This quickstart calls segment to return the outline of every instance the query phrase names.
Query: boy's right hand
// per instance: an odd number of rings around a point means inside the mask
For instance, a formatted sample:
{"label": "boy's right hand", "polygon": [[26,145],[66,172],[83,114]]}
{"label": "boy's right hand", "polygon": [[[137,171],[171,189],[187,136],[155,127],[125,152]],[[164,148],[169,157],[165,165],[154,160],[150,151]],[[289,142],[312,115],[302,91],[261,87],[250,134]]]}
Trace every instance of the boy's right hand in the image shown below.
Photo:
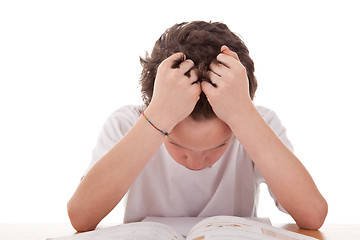
{"label": "boy's right hand", "polygon": [[[163,130],[170,132],[175,125],[190,115],[200,97],[201,89],[200,84],[197,82],[198,78],[197,70],[193,68],[194,62],[186,57],[183,53],[179,52],[172,55],[164,60],[158,67],[154,87],[152,99],[146,111],[150,120],[153,121],[154,125]],[[181,58],[185,59],[177,68],[173,68],[174,64]],[[190,74],[185,75],[188,71]]]}

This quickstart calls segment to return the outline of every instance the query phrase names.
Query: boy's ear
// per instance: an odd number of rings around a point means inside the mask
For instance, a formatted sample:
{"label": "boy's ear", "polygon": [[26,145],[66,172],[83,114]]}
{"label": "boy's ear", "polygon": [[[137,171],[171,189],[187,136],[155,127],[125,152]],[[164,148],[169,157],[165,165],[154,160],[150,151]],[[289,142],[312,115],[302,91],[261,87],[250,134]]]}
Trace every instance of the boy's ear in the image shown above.
{"label": "boy's ear", "polygon": [[221,48],[221,53],[228,55],[236,59],[236,60],[240,61],[238,56],[236,52],[231,51],[226,45],[223,45]]}

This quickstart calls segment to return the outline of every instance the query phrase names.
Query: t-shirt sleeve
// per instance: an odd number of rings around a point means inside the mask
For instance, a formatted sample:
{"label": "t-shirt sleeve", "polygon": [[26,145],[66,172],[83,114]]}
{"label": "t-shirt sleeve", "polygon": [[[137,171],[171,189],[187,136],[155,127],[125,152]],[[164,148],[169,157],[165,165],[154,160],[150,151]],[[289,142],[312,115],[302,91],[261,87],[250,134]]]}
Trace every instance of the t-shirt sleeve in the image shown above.
{"label": "t-shirt sleeve", "polygon": [[130,106],[125,106],[112,113],[108,118],[104,124],[102,128],[98,137],[97,142],[92,152],[92,158],[91,162],[89,166],[83,175],[84,177],[93,165],[94,166],[114,145],[128,132],[138,119],[140,115],[140,108],[136,106],[132,106],[128,105]]}
{"label": "t-shirt sleeve", "polygon": [[[282,124],[280,120],[275,113],[275,112],[264,107],[257,107],[257,109],[260,114],[263,118],[286,147],[292,152],[294,151],[293,145],[291,143],[286,134],[286,130],[284,126]],[[258,169],[255,164],[255,176],[258,184],[267,182],[265,180]],[[287,213],[286,211],[277,200],[276,198],[269,187],[268,188],[269,192],[279,210],[285,213]]]}

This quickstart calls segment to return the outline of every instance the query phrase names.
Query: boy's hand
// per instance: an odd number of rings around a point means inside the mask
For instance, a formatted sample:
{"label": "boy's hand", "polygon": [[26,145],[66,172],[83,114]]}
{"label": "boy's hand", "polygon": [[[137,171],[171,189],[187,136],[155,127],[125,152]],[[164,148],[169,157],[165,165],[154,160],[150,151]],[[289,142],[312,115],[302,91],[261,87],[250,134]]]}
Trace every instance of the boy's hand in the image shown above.
{"label": "boy's hand", "polygon": [[249,93],[249,86],[246,68],[241,63],[236,53],[232,51],[226,46],[221,46],[221,53],[217,56],[217,60],[221,63],[214,62],[210,64],[210,70],[208,73],[210,79],[215,86],[205,81],[201,82],[201,87],[218,118],[219,118],[225,122],[230,126],[231,119],[235,113],[239,113],[239,111],[247,109],[252,103]]}
{"label": "boy's hand", "polygon": [[[192,69],[194,65],[193,61],[187,58],[184,54],[179,52],[172,55],[166,59],[159,65],[154,85],[154,89],[152,99],[146,112],[150,111],[153,116],[149,116],[149,118],[155,122],[159,124],[158,128],[168,128],[163,130],[169,131],[178,123],[190,115],[200,97],[201,89],[200,85],[197,81],[198,77],[196,70]],[[186,59],[175,68],[173,67],[182,58]],[[155,120],[150,118],[155,118]]]}

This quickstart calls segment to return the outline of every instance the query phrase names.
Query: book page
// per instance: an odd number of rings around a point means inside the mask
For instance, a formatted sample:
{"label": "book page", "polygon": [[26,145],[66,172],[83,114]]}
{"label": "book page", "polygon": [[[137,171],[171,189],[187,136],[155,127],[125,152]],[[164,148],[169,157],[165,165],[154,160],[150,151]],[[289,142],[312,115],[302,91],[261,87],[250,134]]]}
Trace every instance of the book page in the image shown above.
{"label": "book page", "polygon": [[[147,217],[141,221],[144,222],[156,222],[165,224],[172,227],[179,233],[184,236],[187,236],[192,227],[196,224],[202,220],[203,220],[209,217]],[[260,218],[250,217],[246,219],[250,219],[261,222],[271,225],[270,219],[268,218]]]}
{"label": "book page", "polygon": [[207,217],[147,217],[141,221],[144,222],[156,222],[165,224],[174,228],[177,232],[183,236],[187,236],[191,228],[196,224],[202,220],[206,218]]}
{"label": "book page", "polygon": [[138,222],[136,223],[130,223],[96,230],[60,238],[50,238],[47,240],[111,240],[185,240],[185,238],[178,233],[171,227],[160,223],[146,222]]}
{"label": "book page", "polygon": [[196,224],[189,233],[186,240],[236,240],[240,240],[242,239],[247,240],[251,239],[252,240],[317,240],[314,238],[310,237],[282,229],[274,227],[270,225],[262,223],[252,220],[239,217],[227,216],[218,216],[205,219]]}

